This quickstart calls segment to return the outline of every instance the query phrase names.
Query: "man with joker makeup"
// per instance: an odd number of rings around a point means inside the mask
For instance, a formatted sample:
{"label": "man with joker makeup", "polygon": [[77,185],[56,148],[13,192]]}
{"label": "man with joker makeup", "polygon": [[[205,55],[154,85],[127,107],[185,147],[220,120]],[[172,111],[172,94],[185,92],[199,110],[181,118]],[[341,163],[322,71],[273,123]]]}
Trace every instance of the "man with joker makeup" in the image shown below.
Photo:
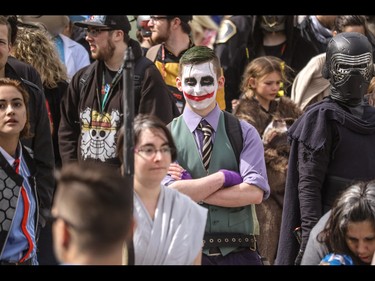
{"label": "man with joker makeup", "polygon": [[[269,197],[270,190],[266,170],[263,145],[259,134],[253,126],[244,121],[240,121],[243,140],[243,146],[238,163],[227,132],[224,121],[224,113],[219,107],[216,101],[216,96],[218,89],[223,87],[225,79],[221,74],[219,60],[212,49],[204,46],[194,46],[185,52],[181,58],[179,72],[176,81],[177,88],[182,91],[186,102],[186,106],[181,116],[174,119],[169,125],[177,147],[177,161],[171,164],[167,176],[163,179],[164,184],[189,196],[195,201],[208,209],[208,213],[203,246],[202,265],[262,265],[261,258],[257,250],[256,237],[259,233],[259,226],[255,211],[255,204],[259,204]],[[203,144],[203,133],[199,126],[202,119],[213,128],[211,160],[206,171],[201,156],[201,152]]]}

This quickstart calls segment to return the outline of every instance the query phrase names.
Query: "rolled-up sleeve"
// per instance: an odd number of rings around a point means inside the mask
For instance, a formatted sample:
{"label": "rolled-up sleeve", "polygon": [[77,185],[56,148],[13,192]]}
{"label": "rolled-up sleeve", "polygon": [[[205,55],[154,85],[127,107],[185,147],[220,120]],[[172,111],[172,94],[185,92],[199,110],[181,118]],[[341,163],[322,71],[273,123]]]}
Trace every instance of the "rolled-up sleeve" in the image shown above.
{"label": "rolled-up sleeve", "polygon": [[243,135],[243,149],[240,155],[240,173],[243,178],[243,182],[256,186],[263,190],[264,192],[263,200],[265,200],[269,197],[270,193],[270,187],[269,187],[264,154],[264,147],[261,139],[256,129],[252,125],[242,120],[240,121]]}

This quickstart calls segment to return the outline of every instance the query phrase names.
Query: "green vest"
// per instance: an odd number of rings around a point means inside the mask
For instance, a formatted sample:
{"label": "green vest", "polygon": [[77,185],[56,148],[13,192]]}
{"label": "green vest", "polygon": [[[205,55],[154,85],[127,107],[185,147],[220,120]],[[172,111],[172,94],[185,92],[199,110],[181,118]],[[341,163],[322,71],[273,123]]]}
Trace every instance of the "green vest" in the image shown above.
{"label": "green vest", "polygon": [[[221,113],[216,133],[208,173],[204,168],[197,143],[196,143],[194,134],[190,133],[189,129],[181,116],[173,120],[171,126],[171,130],[178,152],[177,160],[181,166],[185,168],[191,175],[194,179],[203,177],[216,172],[221,169],[226,169],[234,171],[239,171],[237,160],[226,132],[223,112]],[[227,232],[249,234],[259,235],[259,224],[255,210],[255,205],[249,205],[241,207],[223,207],[206,204],[202,205],[208,209],[208,213],[205,233],[216,233]],[[232,251],[237,247],[222,247],[223,256]]]}

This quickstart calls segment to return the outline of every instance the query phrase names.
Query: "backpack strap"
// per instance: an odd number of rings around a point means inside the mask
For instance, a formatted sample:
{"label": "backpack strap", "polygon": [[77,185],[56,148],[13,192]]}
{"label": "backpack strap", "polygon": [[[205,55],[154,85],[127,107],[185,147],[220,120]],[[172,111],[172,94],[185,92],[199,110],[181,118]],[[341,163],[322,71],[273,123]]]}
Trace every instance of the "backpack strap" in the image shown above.
{"label": "backpack strap", "polygon": [[146,57],[152,61],[153,62],[155,62],[157,55],[158,51],[160,48],[161,44],[157,44],[157,45],[150,47],[146,54]]}
{"label": "backpack strap", "polygon": [[89,65],[82,75],[79,81],[79,89],[80,97],[83,89],[86,84],[88,78],[92,73],[94,70],[95,63],[93,63]]}
{"label": "backpack strap", "polygon": [[223,111],[224,115],[225,126],[228,137],[230,141],[236,157],[238,165],[240,164],[240,155],[243,148],[243,138],[242,131],[239,119],[232,114],[226,111]]}

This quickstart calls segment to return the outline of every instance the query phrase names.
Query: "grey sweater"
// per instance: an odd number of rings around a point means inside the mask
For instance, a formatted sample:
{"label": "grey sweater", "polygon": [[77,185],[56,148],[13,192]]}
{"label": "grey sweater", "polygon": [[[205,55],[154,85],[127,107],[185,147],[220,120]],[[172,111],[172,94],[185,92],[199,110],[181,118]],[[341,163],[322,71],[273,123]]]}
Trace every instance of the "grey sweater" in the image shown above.
{"label": "grey sweater", "polygon": [[330,215],[331,211],[329,211],[323,216],[322,216],[315,226],[313,228],[310,233],[309,237],[303,257],[301,263],[301,265],[318,265],[325,255],[329,253],[329,252],[325,244],[326,243],[322,243],[317,240],[317,235],[323,230],[326,223]]}

